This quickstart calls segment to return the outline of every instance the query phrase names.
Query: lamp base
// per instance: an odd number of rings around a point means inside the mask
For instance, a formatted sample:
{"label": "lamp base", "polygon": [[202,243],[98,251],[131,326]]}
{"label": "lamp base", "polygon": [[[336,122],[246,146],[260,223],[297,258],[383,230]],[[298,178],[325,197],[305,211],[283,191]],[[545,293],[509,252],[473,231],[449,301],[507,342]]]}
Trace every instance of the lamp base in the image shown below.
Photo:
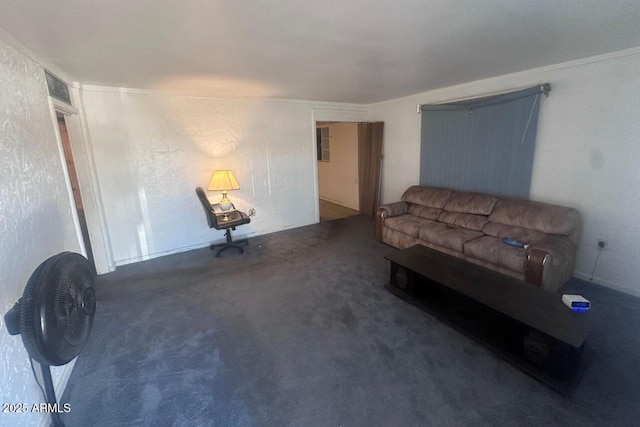
{"label": "lamp base", "polygon": [[[227,196],[227,191],[222,191],[222,198],[219,204],[220,208],[222,211],[226,211],[231,210],[233,206]],[[227,214],[224,216],[228,218]]]}

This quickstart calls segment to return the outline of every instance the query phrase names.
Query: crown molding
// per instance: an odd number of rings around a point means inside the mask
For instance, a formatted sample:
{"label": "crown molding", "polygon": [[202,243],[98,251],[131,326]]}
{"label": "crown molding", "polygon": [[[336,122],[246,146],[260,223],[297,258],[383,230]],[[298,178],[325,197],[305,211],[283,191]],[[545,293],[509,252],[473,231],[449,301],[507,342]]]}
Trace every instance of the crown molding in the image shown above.
{"label": "crown molding", "polygon": [[[365,105],[370,108],[407,101],[418,102],[427,97],[430,99],[448,95],[452,92],[460,91],[471,92],[475,94],[471,97],[480,97],[494,95],[524,88],[531,86],[531,84],[512,87],[499,91],[495,91],[488,93],[479,92],[478,89],[484,89],[488,86],[494,85],[497,82],[507,80],[517,80],[534,77],[537,75],[567,69],[579,67],[601,62],[605,62],[633,56],[640,55],[640,47],[636,47],[627,49],[570,61],[502,75],[494,76],[478,80],[425,91],[403,97],[383,101]],[[445,100],[452,102],[464,99],[466,98],[447,99]]]}

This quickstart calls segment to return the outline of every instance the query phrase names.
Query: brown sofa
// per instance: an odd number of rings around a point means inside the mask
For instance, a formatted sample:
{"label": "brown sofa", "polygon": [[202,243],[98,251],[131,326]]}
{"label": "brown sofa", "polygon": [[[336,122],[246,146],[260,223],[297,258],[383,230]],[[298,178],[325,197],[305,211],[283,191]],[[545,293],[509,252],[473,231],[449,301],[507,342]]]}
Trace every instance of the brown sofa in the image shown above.
{"label": "brown sofa", "polygon": [[[377,239],[401,250],[415,244],[421,244],[466,260],[555,292],[567,281],[573,270],[580,227],[580,215],[575,209],[526,200],[500,198],[486,194],[459,192],[442,188],[411,186],[402,196],[401,201],[384,205],[377,210]],[[503,242],[503,238],[514,239],[529,246],[525,248],[511,246]]]}

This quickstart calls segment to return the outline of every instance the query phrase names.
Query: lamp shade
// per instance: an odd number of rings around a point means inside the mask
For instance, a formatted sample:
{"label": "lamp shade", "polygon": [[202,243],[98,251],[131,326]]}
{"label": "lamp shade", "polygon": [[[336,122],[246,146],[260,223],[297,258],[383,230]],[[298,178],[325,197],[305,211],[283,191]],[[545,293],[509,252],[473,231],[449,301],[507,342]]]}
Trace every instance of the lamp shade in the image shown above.
{"label": "lamp shade", "polygon": [[208,190],[215,191],[222,191],[235,190],[240,188],[236,179],[233,174],[230,170],[216,170],[212,175],[211,179],[208,186]]}

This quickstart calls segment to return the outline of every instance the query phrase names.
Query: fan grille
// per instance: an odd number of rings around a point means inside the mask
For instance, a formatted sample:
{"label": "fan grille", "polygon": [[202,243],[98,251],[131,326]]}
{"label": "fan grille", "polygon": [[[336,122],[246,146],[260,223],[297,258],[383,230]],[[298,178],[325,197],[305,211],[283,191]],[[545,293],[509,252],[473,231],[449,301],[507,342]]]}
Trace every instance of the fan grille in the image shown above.
{"label": "fan grille", "polygon": [[24,291],[21,320],[21,331],[24,344],[31,357],[40,363],[50,365],[59,365],[66,364],[79,354],[89,335],[95,311],[95,293],[93,289],[93,273],[87,260],[81,255],[69,252],[65,252],[47,259],[33,273]]}

